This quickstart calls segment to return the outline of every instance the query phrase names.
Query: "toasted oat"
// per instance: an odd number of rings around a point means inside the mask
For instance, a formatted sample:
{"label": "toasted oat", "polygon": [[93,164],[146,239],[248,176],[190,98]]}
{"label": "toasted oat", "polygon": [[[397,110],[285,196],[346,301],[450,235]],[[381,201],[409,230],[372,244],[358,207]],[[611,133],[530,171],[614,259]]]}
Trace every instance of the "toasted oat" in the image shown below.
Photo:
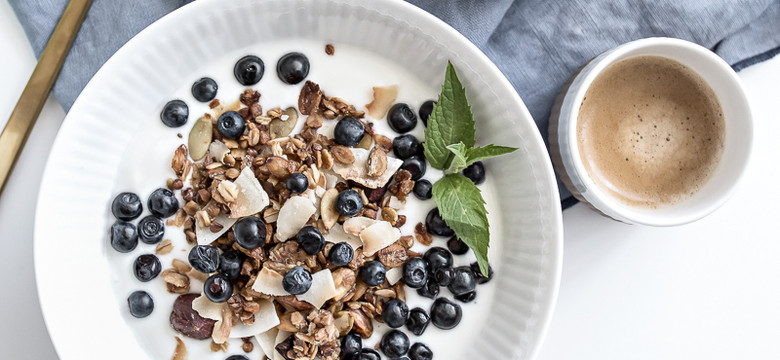
{"label": "toasted oat", "polygon": [[335,49],[333,45],[331,44],[327,44],[325,47],[325,53],[330,56],[331,56],[335,54]]}
{"label": "toasted oat", "polygon": [[158,244],[157,245],[155,250],[156,254],[160,255],[164,255],[168,254],[173,250],[173,246],[171,240],[168,239],[164,239],[163,241]]}
{"label": "toasted oat", "polygon": [[298,106],[300,111],[304,115],[309,115],[319,108],[323,95],[320,89],[318,84],[312,82],[307,80],[303,87],[299,96]]}
{"label": "toasted oat", "polygon": [[178,259],[173,259],[172,262],[172,267],[178,272],[182,274],[189,272],[192,268],[188,263],[182,260]]}
{"label": "toasted oat", "polygon": [[331,146],[330,151],[336,161],[342,164],[353,164],[355,161],[355,157],[353,153],[350,149],[345,146],[339,145]]}
{"label": "toasted oat", "polygon": [[428,246],[432,243],[432,236],[428,233],[424,224],[421,222],[415,226],[414,230],[415,238],[417,242],[423,245]]}
{"label": "toasted oat", "polygon": [[386,136],[379,134],[374,134],[373,137],[377,147],[386,153],[389,153],[392,149],[392,140]]}

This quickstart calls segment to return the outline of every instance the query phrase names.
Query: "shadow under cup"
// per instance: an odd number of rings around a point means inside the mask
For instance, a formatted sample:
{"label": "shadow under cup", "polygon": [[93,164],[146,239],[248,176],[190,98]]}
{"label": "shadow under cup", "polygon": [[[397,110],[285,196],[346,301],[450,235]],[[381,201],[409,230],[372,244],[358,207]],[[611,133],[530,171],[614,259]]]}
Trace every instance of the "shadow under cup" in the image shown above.
{"label": "shadow under cup", "polygon": [[[549,130],[552,159],[556,170],[569,190],[581,201],[600,213],[621,222],[657,226],[671,226],[685,224],[699,219],[711,213],[723,204],[735,190],[747,166],[752,147],[753,131],[752,117],[748,102],[737,75],[725,61],[707,49],[683,40],[667,38],[648,38],[627,43],[601,54],[584,65],[568,81],[557,98],[551,113]],[[725,130],[722,156],[714,171],[695,194],[674,204],[653,208],[630,205],[616,198],[600,187],[589,175],[581,159],[577,136],[578,117],[580,108],[586,93],[595,79],[611,65],[623,60],[641,56],[660,56],[683,64],[701,77],[713,91],[722,108]]]}

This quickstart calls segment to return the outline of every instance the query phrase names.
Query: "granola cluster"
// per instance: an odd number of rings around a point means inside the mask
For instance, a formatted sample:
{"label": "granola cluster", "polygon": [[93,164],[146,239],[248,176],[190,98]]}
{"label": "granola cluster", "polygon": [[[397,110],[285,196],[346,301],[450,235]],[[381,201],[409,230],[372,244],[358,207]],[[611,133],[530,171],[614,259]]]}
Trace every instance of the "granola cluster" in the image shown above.
{"label": "granola cluster", "polygon": [[[336,97],[327,97],[315,83],[307,80],[300,94],[297,108],[273,108],[264,112],[259,103],[260,93],[251,89],[245,90],[236,102],[224,106],[216,99],[210,103],[211,112],[199,119],[190,136],[188,146],[182,145],[174,153],[171,166],[176,176],[167,183],[171,190],[180,190],[185,203],[166,224],[173,226],[182,226],[189,244],[211,244],[224,252],[237,250],[245,256],[231,296],[220,314],[220,320],[212,324],[213,351],[224,350],[232,327],[236,324],[252,325],[261,311],[260,301],[271,301],[279,318],[277,329],[293,333],[276,348],[287,359],[339,359],[340,337],[351,331],[368,338],[373,334],[372,320],[380,321],[384,304],[391,299],[405,299],[403,282],[386,280],[378,286],[367,286],[357,272],[366,261],[377,260],[390,269],[401,267],[409,258],[422,256],[410,249],[416,241],[430,245],[430,237],[420,223],[413,236],[400,236],[399,230],[367,233],[365,229],[373,223],[387,222],[390,229],[398,229],[406,223],[406,217],[398,213],[414,185],[410,172],[393,168],[387,155],[393,144],[388,137],[374,133],[373,124],[364,120],[364,112]],[[331,273],[335,294],[320,307],[292,295],[269,294],[257,290],[258,278],[270,274],[281,277],[297,265],[314,274],[326,269]],[[319,253],[310,256],[296,241],[286,241],[301,228],[300,224],[315,226],[327,238],[337,226],[340,238],[353,237],[365,241],[377,241],[377,248],[356,247],[351,263],[341,267],[331,264],[328,255],[336,240],[327,243]],[[318,130],[345,116],[359,118],[365,129],[365,136],[354,149],[339,145]],[[231,226],[238,217],[256,216],[266,224],[266,238],[263,246],[249,250],[238,244]],[[198,272],[182,261],[163,271],[162,277],[171,293],[186,294],[190,292],[190,277],[204,280],[209,275]],[[237,111],[245,119],[246,129],[238,139],[225,139],[216,129],[218,116],[226,111]],[[353,217],[341,216],[336,209],[336,194],[351,188],[360,194],[363,208]],[[292,194],[283,181],[292,173],[305,174],[309,188],[300,195]],[[303,212],[304,219],[289,219],[300,214],[299,205],[287,202],[294,197],[306,198],[314,207],[314,213]],[[265,205],[247,190],[254,181],[268,198]],[[173,326],[183,334],[203,338],[203,331],[193,331],[180,323]],[[285,208],[293,208],[285,219]],[[193,304],[191,293],[186,300]]]}

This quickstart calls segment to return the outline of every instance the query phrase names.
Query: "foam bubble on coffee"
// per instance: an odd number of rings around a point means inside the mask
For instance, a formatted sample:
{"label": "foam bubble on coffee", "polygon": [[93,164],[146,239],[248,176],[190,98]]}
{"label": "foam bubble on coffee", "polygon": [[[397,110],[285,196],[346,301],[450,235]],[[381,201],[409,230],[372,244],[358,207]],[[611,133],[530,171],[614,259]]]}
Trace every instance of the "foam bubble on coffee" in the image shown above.
{"label": "foam bubble on coffee", "polygon": [[578,113],[577,134],[580,157],[589,175],[599,187],[624,203],[640,207],[657,208],[681,202],[696,193],[708,180],[717,167],[723,151],[725,125],[719,101],[711,88],[698,74],[679,62],[658,56],[641,56],[623,60],[609,66],[596,78],[587,91]]}

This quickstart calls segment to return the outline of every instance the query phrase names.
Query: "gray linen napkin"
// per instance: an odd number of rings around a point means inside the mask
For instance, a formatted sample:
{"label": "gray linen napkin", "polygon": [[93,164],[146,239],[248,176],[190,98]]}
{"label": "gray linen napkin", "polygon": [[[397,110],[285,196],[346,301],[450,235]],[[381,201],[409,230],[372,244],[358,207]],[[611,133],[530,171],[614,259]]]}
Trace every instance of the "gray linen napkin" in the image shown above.
{"label": "gray linen napkin", "polygon": [[[525,102],[546,140],[550,108],[557,93],[568,77],[583,63],[602,52],[624,42],[652,36],[676,37],[694,42],[713,50],[737,70],[776,55],[780,50],[780,0],[539,0],[407,0],[439,17],[458,30],[487,54],[508,78]],[[85,85],[103,63],[127,40],[154,21],[191,0],[95,0],[54,88],[55,96],[67,112]],[[41,52],[68,0],[9,0],[24,28],[37,56]],[[564,208],[576,202],[566,188],[560,185]]]}

